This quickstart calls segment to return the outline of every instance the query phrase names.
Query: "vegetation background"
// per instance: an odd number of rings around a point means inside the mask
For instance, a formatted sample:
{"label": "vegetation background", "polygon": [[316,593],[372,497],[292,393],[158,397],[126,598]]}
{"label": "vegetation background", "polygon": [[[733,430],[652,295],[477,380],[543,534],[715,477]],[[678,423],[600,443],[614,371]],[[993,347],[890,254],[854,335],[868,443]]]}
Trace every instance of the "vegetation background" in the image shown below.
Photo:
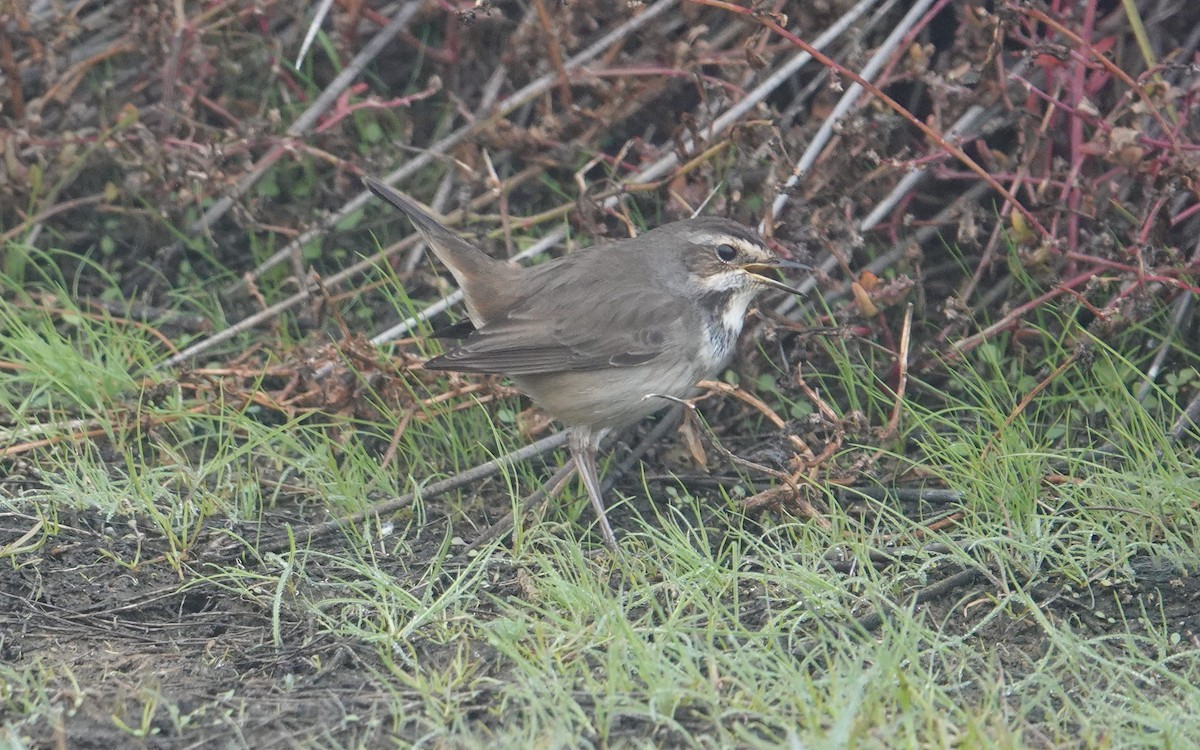
{"label": "vegetation background", "polygon": [[[1183,0],[630,2],[35,0],[0,5],[0,747],[1200,747],[1200,644],[1197,276],[1200,240],[1200,5]],[[447,275],[423,253],[405,222],[363,192],[361,174],[386,177],[494,254],[529,261],[702,211],[756,224],[785,252],[817,266],[804,300],[761,299],[735,364],[695,402],[623,434],[606,463],[623,555],[604,553],[582,492],[571,483],[547,504],[535,492],[564,460],[552,426],[501,380],[423,372],[430,328],[461,318]]]}

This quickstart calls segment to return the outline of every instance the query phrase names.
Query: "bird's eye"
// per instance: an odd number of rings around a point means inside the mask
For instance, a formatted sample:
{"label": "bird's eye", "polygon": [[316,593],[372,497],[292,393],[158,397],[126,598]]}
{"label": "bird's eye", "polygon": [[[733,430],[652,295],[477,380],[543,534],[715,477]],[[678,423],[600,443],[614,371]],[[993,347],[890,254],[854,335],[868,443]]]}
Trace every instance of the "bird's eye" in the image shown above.
{"label": "bird's eye", "polygon": [[728,263],[732,262],[737,255],[737,249],[728,244],[721,244],[716,247],[716,256],[721,262]]}

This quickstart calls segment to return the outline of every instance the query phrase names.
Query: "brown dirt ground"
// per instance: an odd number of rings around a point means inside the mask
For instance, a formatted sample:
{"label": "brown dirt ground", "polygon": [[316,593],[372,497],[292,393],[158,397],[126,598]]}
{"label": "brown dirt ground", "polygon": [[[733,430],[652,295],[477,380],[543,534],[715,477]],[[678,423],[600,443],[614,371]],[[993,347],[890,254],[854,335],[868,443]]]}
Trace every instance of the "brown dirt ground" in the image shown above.
{"label": "brown dirt ground", "polygon": [[[156,700],[191,721],[183,735],[168,712],[158,710],[150,726],[155,733],[139,743],[148,747],[211,746],[287,747],[328,738],[347,745],[380,743],[421,736],[420,721],[400,722],[390,714],[397,686],[386,679],[386,667],[369,646],[317,634],[316,624],[284,598],[277,625],[287,649],[275,648],[270,600],[248,601],[213,583],[194,579],[182,583],[157,556],[153,540],[140,538],[124,520],[78,515],[65,519],[53,542],[0,568],[0,658],[14,667],[40,663],[49,677],[46,684],[60,705],[77,705],[74,711],[37,727],[37,745],[94,748],[129,746],[131,736],[114,725],[114,715],[135,726],[143,707]],[[1135,577],[1113,577],[1084,588],[1053,578],[1037,583],[1035,593],[1045,613],[1093,634],[1140,634],[1164,627],[1180,635],[1182,649],[1200,645],[1200,565],[1189,571],[1142,556],[1132,561]],[[1006,646],[999,652],[1011,674],[1031,670],[1046,647],[1044,631],[1031,619],[999,618],[976,636]],[[930,622],[955,623],[965,631],[975,625],[966,602],[990,589],[988,582],[970,578],[920,607]],[[465,652],[486,671],[498,670],[500,661],[485,642],[446,644],[417,640],[408,645],[419,663],[436,664]],[[518,569],[501,553],[482,577],[480,602],[524,596]],[[194,560],[196,569],[210,569],[227,547],[227,527],[211,527],[196,546],[211,552]],[[414,559],[380,564],[400,582],[421,583],[420,542]],[[753,628],[760,615],[753,588],[742,593],[744,624]],[[0,545],[11,543],[24,531],[15,516],[0,519]],[[434,555],[446,520],[433,518],[426,535],[428,554]],[[868,621],[842,624],[851,639],[879,624],[874,612],[866,611]],[[630,722],[624,729],[632,739],[660,729]],[[491,721],[486,694],[476,697],[480,720]],[[320,577],[319,565],[309,562],[308,576]],[[907,563],[900,559],[890,568],[901,575]],[[134,566],[117,563],[114,558],[145,561]],[[684,739],[661,735],[663,745]],[[795,648],[804,650],[803,631]],[[322,546],[331,553],[336,539]],[[825,574],[840,575],[835,564]],[[945,570],[947,580],[961,570]],[[675,717],[686,728],[687,715]],[[263,526],[276,526],[269,515]]]}

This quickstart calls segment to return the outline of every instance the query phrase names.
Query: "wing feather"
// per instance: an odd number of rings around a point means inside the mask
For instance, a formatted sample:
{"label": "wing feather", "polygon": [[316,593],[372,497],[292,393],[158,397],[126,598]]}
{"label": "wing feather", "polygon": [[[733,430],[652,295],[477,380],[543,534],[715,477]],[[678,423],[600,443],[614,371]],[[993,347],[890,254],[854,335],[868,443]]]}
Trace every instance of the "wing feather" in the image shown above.
{"label": "wing feather", "polygon": [[[604,268],[583,267],[548,269],[533,280],[531,295],[504,315],[479,328],[458,345],[425,364],[430,369],[526,375],[640,366],[652,362],[673,345],[670,333],[685,327],[678,324],[684,312],[676,299],[640,283],[606,295],[601,289],[608,284]],[[572,289],[578,298],[604,299],[604,304],[562,306],[565,289]]]}

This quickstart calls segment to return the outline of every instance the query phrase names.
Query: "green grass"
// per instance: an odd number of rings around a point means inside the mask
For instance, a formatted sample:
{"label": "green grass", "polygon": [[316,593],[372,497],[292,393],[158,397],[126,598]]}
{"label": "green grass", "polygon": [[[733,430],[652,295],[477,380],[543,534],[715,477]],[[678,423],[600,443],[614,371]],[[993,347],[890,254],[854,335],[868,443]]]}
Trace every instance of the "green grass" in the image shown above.
{"label": "green grass", "polygon": [[[201,397],[153,364],[164,357],[148,328],[79,313],[65,286],[43,284],[54,310],[9,286],[0,314],[0,346],[11,375],[0,388],[7,447],[37,436],[61,441],[3,460],[27,479],[0,486],[6,545],[41,520],[40,531],[0,557],[7,568],[49,591],[74,575],[134,576],[229,609],[235,629],[203,646],[181,635],[195,618],[176,606],[178,651],[119,672],[105,655],[78,659],[59,648],[24,652],[4,665],[0,709],[5,743],[25,747],[84,717],[126,737],[220,738],[272,694],[326,727],[300,743],[352,746],[391,733],[437,746],[574,746],[581,742],[624,747],[1187,747],[1200,743],[1200,660],[1190,622],[1171,598],[1174,582],[1195,575],[1200,467],[1193,450],[1163,437],[1187,391],[1159,388],[1137,402],[1142,331],[1102,343],[1048,319],[1037,350],[1014,359],[1001,339],[932,374],[913,374],[898,436],[878,437],[893,403],[885,354],[852,340],[823,340],[824,365],[806,364],[803,375],[847,419],[859,424],[808,491],[826,507],[824,527],[779,509],[748,517],[740,504],[764,479],[743,471],[722,487],[630,478],[610,498],[626,528],[620,557],[599,553],[590,511],[575,484],[544,512],[522,518],[518,535],[463,558],[462,545],[539,483],[546,466],[521,466],[455,495],[425,501],[308,544],[299,534],[283,552],[260,553],[255,546],[285,527],[352,513],[520,446],[522,440],[488,408],[422,407],[399,438],[392,466],[380,462],[398,420],[382,387],[364,391],[383,417],[301,412],[287,417],[214,390]],[[835,501],[822,478],[854,474],[863,487],[912,477],[959,492],[960,503],[911,507],[886,500]],[[781,414],[813,414],[785,373],[749,380]],[[967,567],[981,571],[975,583],[915,607],[910,596]],[[1015,406],[1081,339],[1092,351],[1017,412]],[[157,673],[167,665],[226,678],[181,684]],[[87,562],[56,563],[62,545],[91,545]],[[404,387],[416,399],[436,394],[439,384],[410,381]],[[895,564],[876,568],[873,553],[897,554]],[[953,510],[957,520],[934,529],[928,521]],[[247,547],[241,557],[219,552],[237,539]],[[109,635],[109,653],[137,643]],[[876,628],[859,624],[874,612],[884,616]],[[1184,366],[1196,367],[1195,354],[1178,352]]]}

